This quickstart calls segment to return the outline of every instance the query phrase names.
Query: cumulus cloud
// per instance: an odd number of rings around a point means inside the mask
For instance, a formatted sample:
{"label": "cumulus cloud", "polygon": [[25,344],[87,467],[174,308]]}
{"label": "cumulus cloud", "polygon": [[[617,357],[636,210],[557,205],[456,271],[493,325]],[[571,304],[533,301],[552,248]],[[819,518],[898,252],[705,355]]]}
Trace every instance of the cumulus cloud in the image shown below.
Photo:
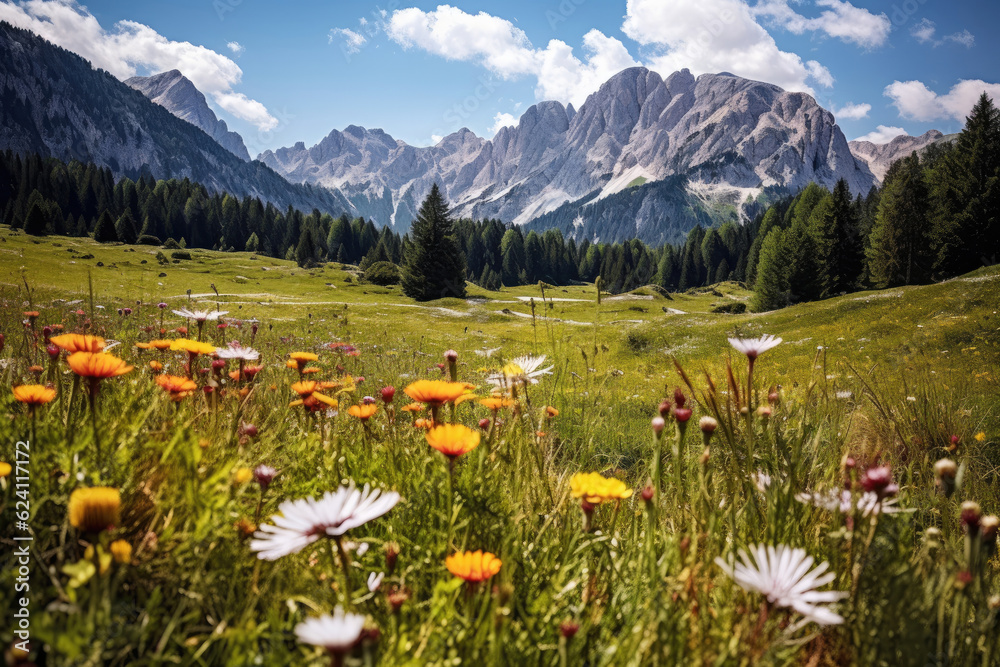
{"label": "cumulus cloud", "polygon": [[807,80],[828,88],[834,79],[828,69],[816,61],[805,62],[796,54],[780,50],[771,36],[757,21],[747,3],[740,0],[673,0],[668,3],[661,0],[628,0],[626,18],[622,28],[626,35],[655,52],[651,60],[652,67],[665,74],[685,67],[696,73],[727,71],[740,76],[773,83],[789,90],[814,93]]}
{"label": "cumulus cloud", "polygon": [[824,9],[817,18],[808,18],[798,13],[790,7],[789,0],[761,0],[752,9],[753,15],[770,18],[774,22],[795,34],[802,34],[808,31],[821,32],[831,37],[866,48],[874,48],[884,45],[892,28],[891,21],[885,13],[876,14],[843,0],[816,0],[815,5]]}
{"label": "cumulus cloud", "polygon": [[391,39],[405,48],[417,48],[443,58],[478,63],[505,80],[531,75],[537,79],[536,96],[540,99],[555,99],[579,105],[606,80],[621,70],[638,64],[619,40],[607,36],[595,29],[587,33],[583,39],[584,59],[577,58],[571,46],[560,40],[552,40],[543,48],[534,47],[524,32],[509,21],[486,13],[470,14],[450,5],[440,5],[433,12],[410,7],[392,12],[385,30]]}
{"label": "cumulus cloud", "polygon": [[909,134],[902,128],[882,125],[878,125],[877,129],[865,135],[858,137],[855,141],[866,141],[878,144],[883,144],[888,143],[899,136]]}
{"label": "cumulus cloud", "polygon": [[252,123],[262,130],[271,130],[279,123],[262,104],[232,90],[241,81],[242,71],[231,59],[205,47],[166,39],[148,26],[131,21],[121,21],[106,31],[89,11],[74,0],[30,0],[19,4],[12,2],[0,2],[0,19],[34,32],[48,40],[80,55],[97,67],[104,69],[120,79],[137,75],[141,68],[153,74],[177,68],[204,93],[211,96],[221,107],[233,115]]}
{"label": "cumulus cloud", "polygon": [[328,35],[328,41],[332,44],[337,37],[342,38],[342,50],[347,54],[354,54],[359,52],[361,48],[367,41],[365,36],[355,31],[344,28],[336,28],[331,30]]}
{"label": "cumulus cloud", "polygon": [[898,110],[901,117],[920,121],[949,120],[963,121],[981,94],[985,92],[995,101],[1000,99],[1000,84],[985,82],[981,80],[963,80],[953,86],[948,93],[940,95],[931,90],[923,82],[912,80],[904,82],[895,81],[884,89],[884,95],[890,98]]}
{"label": "cumulus cloud", "polygon": [[241,55],[245,51],[245,47],[235,41],[227,42],[227,47],[237,56]]}
{"label": "cumulus cloud", "polygon": [[849,102],[843,107],[839,109],[832,108],[831,110],[837,119],[848,119],[857,120],[867,117],[871,109],[871,105],[866,103],[856,104]]}
{"label": "cumulus cloud", "polygon": [[489,131],[494,135],[503,127],[513,126],[517,126],[517,119],[511,114],[498,112],[494,117],[494,122]]}

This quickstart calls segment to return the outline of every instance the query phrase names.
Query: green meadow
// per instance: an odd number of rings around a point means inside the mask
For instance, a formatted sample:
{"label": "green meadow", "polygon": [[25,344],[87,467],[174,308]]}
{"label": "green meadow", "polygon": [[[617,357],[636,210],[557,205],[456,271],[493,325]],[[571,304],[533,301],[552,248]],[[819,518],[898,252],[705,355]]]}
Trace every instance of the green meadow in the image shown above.
{"label": "green meadow", "polygon": [[[999,455],[1000,268],[988,267],[938,284],[856,293],[769,312],[733,314],[752,294],[734,282],[672,294],[649,286],[621,295],[598,294],[595,285],[508,287],[494,293],[469,284],[467,298],[415,303],[397,288],[365,284],[356,268],[332,263],[307,271],[291,262],[245,253],[99,244],[88,238],[34,237],[0,227],[1,461],[18,464],[14,442],[30,439],[30,465],[8,472],[0,489],[4,555],[0,562],[0,612],[9,619],[19,606],[18,565],[9,558],[16,512],[26,511],[31,529],[31,652],[18,654],[11,624],[0,627],[0,640],[12,656],[50,665],[676,665],[1000,665],[1000,589],[995,546]],[[261,559],[252,544],[286,501],[319,496],[353,484],[400,494],[393,508],[331,540],[330,532],[273,561]],[[815,605],[839,621],[726,573],[757,544],[802,549],[812,560],[797,576],[829,563],[817,589],[841,593]],[[50,333],[85,333],[120,343],[107,351],[134,368],[101,381],[93,399],[62,351],[47,348],[45,326]],[[198,338],[222,350],[235,340],[260,352],[261,371],[248,382],[234,362],[213,370],[210,357],[136,348],[155,339]],[[68,512],[73,492],[93,486],[119,490],[121,506],[112,527],[83,529]],[[337,648],[304,641],[297,627],[336,610],[363,618],[364,631]],[[408,414],[406,388],[419,379],[466,382],[469,399]],[[431,446],[431,432],[413,422],[434,419],[475,431],[476,447],[451,460]],[[444,565],[449,555],[480,549],[503,562],[485,582],[467,581]],[[748,358],[726,341],[777,335],[783,342],[759,355],[748,379]],[[336,404],[289,405],[304,395],[289,387],[306,379],[320,381]],[[40,384],[56,390],[55,399],[33,408],[16,400],[11,387]],[[542,355],[548,372],[518,385],[517,358]],[[192,380],[197,389],[172,397],[154,381],[158,372]],[[200,328],[173,310],[227,312]],[[316,354],[305,375],[285,364],[293,351]],[[496,412],[478,401],[501,392],[510,403]],[[368,396],[378,410],[368,419],[350,414]],[[249,473],[262,464],[278,471],[269,485]],[[579,473],[600,473],[606,480],[589,491]]]}

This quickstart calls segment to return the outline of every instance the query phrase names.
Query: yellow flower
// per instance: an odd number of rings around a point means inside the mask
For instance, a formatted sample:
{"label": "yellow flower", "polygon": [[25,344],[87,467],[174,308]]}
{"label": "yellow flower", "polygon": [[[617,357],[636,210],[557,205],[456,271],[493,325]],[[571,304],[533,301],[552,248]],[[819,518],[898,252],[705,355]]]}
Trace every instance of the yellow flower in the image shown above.
{"label": "yellow flower", "polygon": [[131,562],[132,550],[131,544],[124,540],[121,539],[113,541],[110,545],[110,551],[116,563],[123,564],[127,564]]}
{"label": "yellow flower", "polygon": [[8,463],[0,461],[0,479],[8,477],[12,471],[12,466]]}
{"label": "yellow flower", "polygon": [[120,502],[120,494],[118,489],[106,487],[93,487],[89,488],[78,488],[71,494],[68,509],[70,523],[73,527],[85,532],[99,532],[114,526],[119,522]]}
{"label": "yellow flower", "polygon": [[592,504],[598,504],[610,500],[626,499],[632,495],[633,491],[620,480],[613,478],[606,478],[598,473],[578,473],[573,475],[570,481],[571,493],[574,498],[581,498]]}
{"label": "yellow flower", "polygon": [[985,441],[986,437],[985,433],[981,431],[977,433],[976,433],[974,437],[976,441],[981,443]]}
{"label": "yellow flower", "polygon": [[236,468],[233,474],[233,485],[240,486],[246,484],[253,479],[253,472],[251,468],[247,467]]}
{"label": "yellow flower", "polygon": [[466,392],[466,388],[463,383],[434,380],[418,380],[405,388],[404,392],[413,400],[433,407],[437,407],[456,400]]}
{"label": "yellow flower", "polygon": [[424,408],[423,404],[414,402],[406,405],[401,408],[400,407],[401,411],[413,413],[422,411]]}
{"label": "yellow flower", "polygon": [[53,344],[65,351],[70,353],[83,352],[101,352],[105,347],[106,343],[104,339],[96,336],[70,333],[52,337],[48,340]]}
{"label": "yellow flower", "polygon": [[445,564],[450,573],[468,582],[480,582],[490,578],[500,571],[503,562],[493,554],[479,550],[474,552],[469,551],[463,552],[457,552],[446,558]]}
{"label": "yellow flower", "polygon": [[308,362],[318,360],[318,355],[306,352],[294,352],[289,354],[290,359],[287,363],[287,367],[297,369],[301,371],[304,369]]}
{"label": "yellow flower", "polygon": [[291,384],[291,389],[302,398],[289,404],[291,408],[299,405],[303,405],[306,400],[311,398],[335,408],[338,406],[338,401],[316,391],[319,385],[316,381],[302,381]]}
{"label": "yellow flower", "polygon": [[34,406],[43,405],[53,400],[56,395],[56,390],[40,385],[21,385],[13,388],[15,399],[19,402]]}
{"label": "yellow flower", "polygon": [[480,442],[480,433],[460,424],[443,424],[431,428],[426,435],[427,442],[435,449],[452,459],[456,458],[476,448]]}
{"label": "yellow flower", "polygon": [[372,417],[377,412],[378,408],[376,404],[363,404],[359,405],[353,405],[348,410],[348,414],[361,420],[365,421]]}
{"label": "yellow flower", "polygon": [[182,351],[186,352],[190,355],[207,355],[215,352],[216,348],[210,344],[183,338],[171,341],[170,350],[175,351]]}
{"label": "yellow flower", "polygon": [[110,354],[101,352],[94,353],[81,351],[70,355],[67,360],[70,367],[77,375],[94,379],[105,379],[125,374],[133,370],[132,366],[127,365],[124,361]]}

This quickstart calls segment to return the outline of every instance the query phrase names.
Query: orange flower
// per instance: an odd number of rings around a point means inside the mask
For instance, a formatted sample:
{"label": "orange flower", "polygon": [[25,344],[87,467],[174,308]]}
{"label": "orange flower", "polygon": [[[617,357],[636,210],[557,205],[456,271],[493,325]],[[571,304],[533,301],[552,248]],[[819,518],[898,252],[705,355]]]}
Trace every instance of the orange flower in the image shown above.
{"label": "orange flower", "polygon": [[418,380],[405,388],[405,393],[413,400],[435,408],[453,401],[465,394],[466,388],[463,383],[434,380]]}
{"label": "orange flower", "polygon": [[149,345],[154,348],[160,351],[164,351],[170,349],[172,344],[171,340],[158,339],[150,341]]}
{"label": "orange flower", "polygon": [[197,384],[188,378],[164,374],[156,376],[156,382],[161,388],[169,393],[172,400],[178,402],[191,395],[197,388]]}
{"label": "orange flower", "polygon": [[426,437],[427,441],[432,447],[448,457],[454,459],[476,448],[480,441],[480,433],[460,424],[443,424],[434,427],[427,432]]}
{"label": "orange flower", "polygon": [[290,369],[296,369],[298,368],[298,364],[293,360],[290,360],[286,361],[286,367]]}
{"label": "orange flower", "polygon": [[422,411],[424,408],[423,404],[414,402],[406,405],[401,408],[402,411],[407,412],[413,413]]}
{"label": "orange flower", "polygon": [[98,352],[94,353],[81,351],[70,355],[67,360],[70,367],[77,375],[94,379],[104,379],[119,376],[132,371],[133,367],[128,365],[122,360],[108,353]]}
{"label": "orange flower", "polygon": [[293,391],[301,396],[306,396],[310,395],[316,391],[318,387],[317,381],[301,381],[292,384],[291,387],[292,391]]}
{"label": "orange flower", "polygon": [[305,368],[300,372],[304,375],[309,374],[313,374],[321,372],[321,369],[315,367],[311,367],[309,368]]}
{"label": "orange flower", "polygon": [[140,342],[135,344],[135,347],[142,350],[147,350],[152,349],[152,345],[149,343]]}
{"label": "orange flower", "polygon": [[495,412],[501,409],[512,407],[515,403],[514,399],[507,398],[491,397],[482,399],[478,402],[482,405]]}
{"label": "orange flower", "polygon": [[454,403],[456,406],[462,403],[466,402],[470,400],[475,400],[479,398],[475,393],[467,392],[455,399]]}
{"label": "orange flower", "polygon": [[361,420],[366,421],[374,415],[379,410],[376,404],[361,404],[351,406],[348,410],[348,414]]}
{"label": "orange flower", "polygon": [[545,409],[546,414],[549,418],[553,418],[559,415],[559,410],[552,406],[547,406]]}
{"label": "orange flower", "polygon": [[152,359],[149,363],[149,367],[152,371],[157,372],[161,371],[163,368],[163,364],[160,362]]}
{"label": "orange flower", "polygon": [[305,405],[310,408],[318,407],[316,403],[318,401],[334,408],[338,407],[339,404],[337,400],[326,396],[316,391],[318,384],[316,381],[300,381],[291,385],[291,389],[302,397],[301,399],[290,403],[290,407],[294,407],[300,405]]}
{"label": "orange flower", "polygon": [[417,418],[412,425],[416,428],[431,429],[434,425],[432,420],[424,418]]}
{"label": "orange flower", "polygon": [[83,352],[89,352],[94,353],[103,351],[105,347],[106,343],[105,339],[96,336],[71,333],[57,336],[50,338],[50,342],[60,348],[70,353]]}
{"label": "orange flower", "polygon": [[21,385],[13,388],[15,399],[19,402],[34,406],[43,405],[52,401],[56,395],[56,390],[40,385]]}
{"label": "orange flower", "polygon": [[474,552],[457,552],[446,558],[445,564],[450,573],[468,582],[476,583],[489,579],[500,571],[503,562],[493,554],[479,550]]}

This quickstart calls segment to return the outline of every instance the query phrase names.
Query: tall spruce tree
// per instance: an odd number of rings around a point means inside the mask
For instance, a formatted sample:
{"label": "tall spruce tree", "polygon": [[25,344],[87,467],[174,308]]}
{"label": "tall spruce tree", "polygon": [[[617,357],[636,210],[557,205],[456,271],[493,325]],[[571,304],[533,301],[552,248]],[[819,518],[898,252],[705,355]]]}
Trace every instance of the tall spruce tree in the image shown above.
{"label": "tall spruce tree", "polygon": [[420,301],[449,297],[464,298],[466,269],[464,256],[453,233],[453,224],[448,212],[448,206],[436,183],[422,204],[419,212],[411,227],[411,245],[404,257],[402,284],[405,295]]}
{"label": "tall spruce tree", "polygon": [[969,115],[953,150],[945,152],[935,163],[928,177],[934,204],[933,225],[933,240],[937,250],[936,269],[947,275],[964,273],[984,264],[1000,262],[1000,112],[984,92]]}
{"label": "tall spruce tree", "polygon": [[877,217],[870,235],[867,253],[870,277],[874,286],[878,288],[900,285],[907,285],[924,280],[929,274],[932,257],[927,219],[928,193],[923,170],[915,152],[908,157],[895,162],[886,174]]}
{"label": "tall spruce tree", "polygon": [[755,292],[751,302],[751,309],[756,312],[772,310],[783,307],[789,304],[789,258],[785,246],[784,231],[779,227],[775,227],[769,233],[761,246],[755,286]]}
{"label": "tall spruce tree", "polygon": [[101,243],[119,242],[119,240],[114,222],[107,210],[102,212],[94,230],[94,239]]}

